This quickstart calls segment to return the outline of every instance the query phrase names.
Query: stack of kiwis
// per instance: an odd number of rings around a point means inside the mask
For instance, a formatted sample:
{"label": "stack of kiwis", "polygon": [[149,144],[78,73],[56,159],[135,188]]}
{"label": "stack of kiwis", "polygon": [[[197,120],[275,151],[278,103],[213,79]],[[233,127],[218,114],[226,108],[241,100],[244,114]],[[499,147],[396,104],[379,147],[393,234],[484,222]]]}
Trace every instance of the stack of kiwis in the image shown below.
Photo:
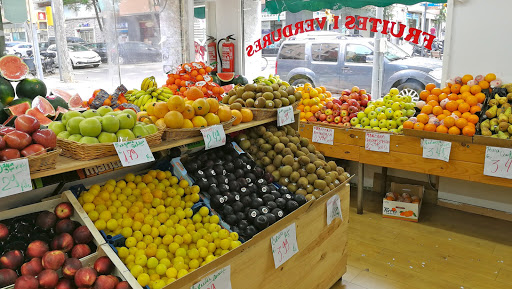
{"label": "stack of kiwis", "polygon": [[299,91],[296,91],[293,86],[286,86],[279,82],[269,85],[261,83],[257,84],[248,84],[244,86],[238,86],[228,92],[228,94],[223,97],[222,102],[223,104],[230,105],[232,109],[240,109],[244,107],[265,108],[270,109],[279,108],[285,106],[291,105],[296,102],[301,100],[303,94]]}
{"label": "stack of kiwis", "polygon": [[271,175],[274,182],[278,182],[281,186],[285,186],[290,191],[296,194],[304,195],[307,200],[318,198],[333,189],[340,184],[346,181],[350,176],[342,167],[338,167],[334,161],[326,162],[324,156],[316,150],[314,145],[309,143],[308,139],[300,137],[299,133],[289,126],[285,126],[278,128],[272,125],[267,127],[263,126],[259,126],[248,130],[245,134],[241,134],[237,137],[237,141],[241,148],[252,155],[258,165],[265,168],[266,173]]}

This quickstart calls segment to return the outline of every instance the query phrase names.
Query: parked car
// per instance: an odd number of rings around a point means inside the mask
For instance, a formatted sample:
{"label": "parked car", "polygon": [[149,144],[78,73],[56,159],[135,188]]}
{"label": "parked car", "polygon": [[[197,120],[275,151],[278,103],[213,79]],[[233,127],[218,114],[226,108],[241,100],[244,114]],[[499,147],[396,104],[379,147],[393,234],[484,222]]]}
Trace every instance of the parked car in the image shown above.
{"label": "parked car", "polygon": [[5,48],[6,54],[15,55],[19,57],[26,56],[27,56],[27,52],[28,50],[32,50],[32,44],[27,42],[8,42],[6,43],[5,44]]}
{"label": "parked car", "polygon": [[[294,85],[308,83],[325,86],[328,90],[337,92],[355,86],[371,91],[371,85],[373,65],[374,38],[348,37],[341,34],[315,32],[288,39],[281,45],[276,62],[276,73],[283,79]],[[442,60],[419,57],[412,57],[397,46],[385,40],[386,45],[382,49],[384,53],[382,93],[396,86],[399,90],[408,89],[416,98],[429,82],[440,86]]]}
{"label": "parked car", "polygon": [[130,63],[153,62],[162,61],[161,51],[158,49],[147,44],[143,42],[127,41],[129,42],[118,43],[119,59],[119,63],[122,64]]}
{"label": "parked car", "polygon": [[92,50],[98,54],[101,58],[102,63],[103,62],[107,62],[108,58],[107,53],[106,43],[86,43],[88,44],[84,44],[84,46]]}
{"label": "parked car", "polygon": [[[68,43],[68,47],[70,59],[73,68],[78,67],[89,66],[98,67],[101,62],[101,58],[96,52],[92,51],[83,45],[77,44]],[[47,51],[57,54],[56,44],[53,44],[49,46]]]}

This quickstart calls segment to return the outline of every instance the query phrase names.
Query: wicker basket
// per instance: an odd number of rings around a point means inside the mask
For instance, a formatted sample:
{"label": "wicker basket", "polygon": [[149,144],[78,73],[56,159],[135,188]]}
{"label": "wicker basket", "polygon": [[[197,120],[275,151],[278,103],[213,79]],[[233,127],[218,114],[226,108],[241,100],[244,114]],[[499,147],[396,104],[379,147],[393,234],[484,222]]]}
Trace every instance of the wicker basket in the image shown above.
{"label": "wicker basket", "polygon": [[[274,109],[258,108],[250,107],[249,109],[252,111],[253,115],[253,120],[258,121],[258,120],[262,120],[274,117],[278,116],[277,115],[277,110],[279,109]],[[293,111],[294,109],[295,111],[297,107],[299,102],[296,102],[292,104]]]}
{"label": "wicker basket", "polygon": [[[201,131],[202,127],[198,127],[196,128],[176,129],[172,129],[166,128],[164,131],[162,138],[165,141],[182,139],[201,136]],[[221,123],[225,131],[231,128],[233,123],[236,118],[237,117],[232,117],[231,120],[224,122]]]}
{"label": "wicker basket", "polygon": [[35,173],[55,169],[58,156],[59,156],[62,151],[60,148],[57,148],[42,154],[27,157],[29,163],[30,173]]}
{"label": "wicker basket", "polygon": [[[117,153],[115,148],[112,143],[86,144],[59,138],[57,140],[57,146],[62,148],[62,155],[68,157],[79,160],[87,160],[96,159],[109,156],[115,155]],[[163,130],[159,130],[159,131],[153,134],[146,136],[145,138],[149,146],[157,145],[157,144],[161,143],[162,139]]]}

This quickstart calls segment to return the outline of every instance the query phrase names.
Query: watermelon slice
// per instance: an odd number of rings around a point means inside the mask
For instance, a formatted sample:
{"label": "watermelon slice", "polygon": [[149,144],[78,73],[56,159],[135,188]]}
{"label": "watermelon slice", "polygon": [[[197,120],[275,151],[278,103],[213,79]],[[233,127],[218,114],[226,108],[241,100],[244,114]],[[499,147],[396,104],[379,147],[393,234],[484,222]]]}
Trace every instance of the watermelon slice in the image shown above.
{"label": "watermelon slice", "polygon": [[75,94],[70,100],[69,98],[68,104],[70,109],[79,108],[81,108],[83,102],[81,98],[78,94]]}
{"label": "watermelon slice", "polygon": [[58,96],[65,100],[67,103],[72,97],[72,95],[67,92],[63,90],[54,88],[54,89],[51,90],[51,94],[54,95]]}
{"label": "watermelon slice", "polygon": [[230,84],[228,85],[222,86],[222,90],[223,89],[225,93],[227,93],[231,90],[234,89],[235,85],[234,84]]}
{"label": "watermelon slice", "polygon": [[15,116],[21,115],[27,113],[25,112],[31,108],[29,103],[28,102],[24,102],[13,106],[9,106],[8,109],[8,113],[10,113],[12,115],[17,115]]}
{"label": "watermelon slice", "polygon": [[23,62],[21,58],[13,55],[7,55],[0,58],[0,74],[8,80],[13,81],[18,81],[22,80],[26,78],[29,72],[29,67]]}
{"label": "watermelon slice", "polygon": [[26,111],[27,116],[28,115],[30,115],[36,118],[40,123],[41,124],[46,126],[50,124],[52,121],[52,120],[48,118],[40,111],[36,108],[33,108]]}
{"label": "watermelon slice", "polygon": [[229,82],[234,79],[235,73],[233,72],[223,72],[221,73],[217,73],[216,77],[217,76],[222,82]]}
{"label": "watermelon slice", "polygon": [[32,108],[36,108],[42,113],[45,115],[51,115],[51,116],[55,115],[55,110],[51,103],[46,99],[44,97],[38,96],[32,100]]}
{"label": "watermelon slice", "polygon": [[55,116],[54,120],[59,120],[62,116],[62,115],[68,111],[68,109],[58,106],[56,110]]}

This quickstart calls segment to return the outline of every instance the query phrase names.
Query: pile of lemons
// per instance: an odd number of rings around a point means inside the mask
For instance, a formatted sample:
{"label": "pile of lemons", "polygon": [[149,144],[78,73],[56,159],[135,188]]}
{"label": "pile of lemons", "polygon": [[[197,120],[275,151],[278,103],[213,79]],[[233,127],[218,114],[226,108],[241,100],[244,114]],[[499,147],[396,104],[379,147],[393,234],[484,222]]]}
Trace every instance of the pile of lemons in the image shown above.
{"label": "pile of lemons", "polygon": [[195,215],[191,208],[200,198],[198,185],[190,186],[186,180],[179,180],[168,171],[152,170],[144,175],[127,174],[121,181],[109,180],[102,186],[93,184],[87,192],[82,193],[78,200],[98,230],[103,230],[106,234],[113,235],[121,234],[126,238],[125,247],[117,247],[118,255],[142,287],[147,285],[152,289],[160,289],[220,256],[241,245],[237,233],[231,233],[219,225],[219,216],[210,214],[208,207],[201,207]]}

